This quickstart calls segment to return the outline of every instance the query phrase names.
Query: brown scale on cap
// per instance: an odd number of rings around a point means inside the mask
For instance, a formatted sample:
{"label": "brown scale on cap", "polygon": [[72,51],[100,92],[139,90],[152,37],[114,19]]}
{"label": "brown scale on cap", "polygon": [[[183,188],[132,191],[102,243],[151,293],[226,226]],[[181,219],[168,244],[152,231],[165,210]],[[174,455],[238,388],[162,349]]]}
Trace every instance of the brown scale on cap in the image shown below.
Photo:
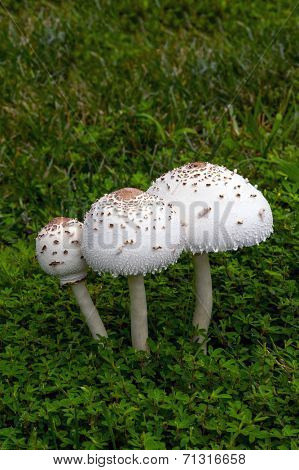
{"label": "brown scale on cap", "polygon": [[204,216],[210,212],[211,211],[211,207],[207,207],[209,208],[204,208],[201,213],[198,214],[199,219],[200,218]]}
{"label": "brown scale on cap", "polygon": [[265,212],[265,209],[263,208],[259,210],[258,214],[262,220],[263,220]]}
{"label": "brown scale on cap", "polygon": [[112,193],[118,198],[124,200],[128,200],[136,198],[139,195],[143,193],[144,192],[136,188],[124,188]]}

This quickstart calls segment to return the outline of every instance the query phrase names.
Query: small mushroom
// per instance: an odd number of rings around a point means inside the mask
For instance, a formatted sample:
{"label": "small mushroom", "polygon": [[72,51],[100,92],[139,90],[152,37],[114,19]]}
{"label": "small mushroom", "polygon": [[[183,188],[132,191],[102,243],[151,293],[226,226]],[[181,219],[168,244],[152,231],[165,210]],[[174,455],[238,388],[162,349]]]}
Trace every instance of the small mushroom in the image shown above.
{"label": "small mushroom", "polygon": [[[139,350],[147,350],[148,327],[146,294],[144,284],[144,275],[166,267],[177,260],[182,250],[180,241],[179,216],[174,213],[170,221],[168,217],[172,209],[159,198],[148,194],[134,188],[125,188],[104,196],[96,202],[85,216],[83,231],[82,251],[88,265],[95,271],[99,273],[107,272],[115,276],[122,275],[128,278],[130,298],[131,333],[133,347]],[[94,237],[93,225],[98,223],[94,218],[95,212],[100,212],[103,222],[99,229],[98,236]],[[169,246],[169,241],[166,236],[166,232],[173,233],[173,245]],[[129,223],[126,219],[127,213],[130,217]],[[151,223],[156,218],[155,225]],[[121,230],[125,224],[126,230]]]}
{"label": "small mushroom", "polygon": [[[92,335],[96,340],[98,336],[107,336],[107,332],[87,289],[85,282],[87,265],[82,255],[80,244],[82,233],[82,224],[75,219],[62,217],[58,217],[49,222],[39,233],[36,239],[36,251],[37,259],[42,269],[48,274],[59,277],[61,286],[70,285],[74,294],[87,323]],[[53,233],[56,237],[54,242],[56,251],[52,251],[52,242],[50,237]],[[70,242],[69,237],[71,235],[75,236],[77,243]]]}

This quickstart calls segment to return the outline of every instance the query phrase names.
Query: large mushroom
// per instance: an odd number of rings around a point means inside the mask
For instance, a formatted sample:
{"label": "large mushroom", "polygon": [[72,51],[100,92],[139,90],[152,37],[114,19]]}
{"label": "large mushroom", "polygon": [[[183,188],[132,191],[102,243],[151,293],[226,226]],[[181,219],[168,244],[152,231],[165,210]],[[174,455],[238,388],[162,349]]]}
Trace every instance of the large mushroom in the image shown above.
{"label": "large mushroom", "polygon": [[[161,197],[167,202],[172,203],[174,208],[180,212],[181,223],[184,230],[184,239],[185,249],[193,253],[195,272],[195,285],[196,303],[193,318],[193,325],[199,329],[207,332],[212,312],[212,285],[208,253],[221,251],[234,250],[247,246],[258,244],[271,235],[273,222],[271,209],[267,201],[259,190],[236,172],[238,170],[230,171],[225,167],[203,162],[194,162],[170,171],[157,179],[148,190],[149,194]],[[199,334],[195,339],[201,342],[206,338]]]}
{"label": "large mushroom", "polygon": [[144,284],[144,274],[152,273],[166,267],[177,260],[182,250],[178,215],[170,203],[166,204],[159,198],[148,194],[134,188],[125,188],[104,196],[92,205],[91,209],[85,216],[83,231],[82,251],[89,266],[98,273],[107,272],[115,276],[119,275],[128,276],[130,298],[131,330],[133,348],[140,350],[147,350],[148,325],[147,320],[147,308]]}
{"label": "large mushroom", "polygon": [[48,274],[59,277],[61,286],[70,286],[74,294],[87,323],[92,335],[95,339],[99,336],[108,336],[105,327],[90,296],[85,283],[85,279],[87,274],[87,265],[81,251],[82,227],[82,223],[74,219],[62,217],[57,217],[47,224],[38,234],[36,241],[36,253],[37,259],[42,269]]}

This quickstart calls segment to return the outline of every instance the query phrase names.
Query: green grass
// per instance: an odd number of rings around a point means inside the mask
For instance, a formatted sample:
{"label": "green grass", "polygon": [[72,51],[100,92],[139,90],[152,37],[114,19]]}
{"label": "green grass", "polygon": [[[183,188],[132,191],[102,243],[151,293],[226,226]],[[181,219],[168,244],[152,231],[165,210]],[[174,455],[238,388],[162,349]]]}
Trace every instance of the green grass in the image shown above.
{"label": "green grass", "polygon": [[[295,210],[298,199],[298,152],[296,148],[298,81],[295,66],[299,56],[295,39],[298,14],[292,1],[151,1],[32,1],[1,0],[0,5],[0,342],[0,448],[5,449],[179,449],[211,448],[218,449],[289,449],[298,447],[296,424],[298,394],[295,315],[298,310],[298,293],[295,277],[298,237]],[[85,210],[102,194],[124,186],[147,188],[152,180],[166,170],[192,160],[205,160],[237,169],[261,189],[272,206],[276,232],[266,243],[234,253],[211,255],[214,296],[213,320],[210,329],[209,356],[204,356],[190,340],[193,302],[191,258],[185,253],[177,264],[163,273],[146,277],[152,354],[136,353],[130,347],[127,280],[89,273],[88,284],[111,337],[101,345],[92,341],[68,289],[60,289],[56,280],[43,274],[34,259],[34,240],[37,230],[56,215],[83,217]]]}

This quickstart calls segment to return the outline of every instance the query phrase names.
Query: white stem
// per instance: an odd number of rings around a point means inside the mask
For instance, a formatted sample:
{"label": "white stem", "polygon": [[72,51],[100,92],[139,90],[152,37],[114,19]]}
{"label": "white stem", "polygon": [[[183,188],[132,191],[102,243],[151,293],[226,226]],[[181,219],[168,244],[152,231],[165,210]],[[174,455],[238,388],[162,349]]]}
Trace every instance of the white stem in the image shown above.
{"label": "white stem", "polygon": [[[209,260],[208,254],[204,253],[205,254],[195,254],[193,258],[195,274],[195,295],[196,297],[194,314],[193,319],[193,325],[200,329],[204,330],[207,334],[212,314],[212,284]],[[195,341],[200,342],[204,341],[204,337],[199,335],[194,338]],[[202,346],[206,353],[206,343]]]}
{"label": "white stem", "polygon": [[87,289],[86,285],[84,281],[80,281],[71,285],[72,290],[80,307],[82,313],[84,317],[92,335],[95,340],[99,336],[103,336],[107,337],[107,333],[104,325],[92,300]]}
{"label": "white stem", "polygon": [[129,276],[128,281],[130,296],[130,306],[131,324],[131,328],[132,346],[138,350],[148,351],[147,341],[148,335],[147,310],[146,296],[144,284],[144,279],[142,275],[138,275],[134,276]]}

